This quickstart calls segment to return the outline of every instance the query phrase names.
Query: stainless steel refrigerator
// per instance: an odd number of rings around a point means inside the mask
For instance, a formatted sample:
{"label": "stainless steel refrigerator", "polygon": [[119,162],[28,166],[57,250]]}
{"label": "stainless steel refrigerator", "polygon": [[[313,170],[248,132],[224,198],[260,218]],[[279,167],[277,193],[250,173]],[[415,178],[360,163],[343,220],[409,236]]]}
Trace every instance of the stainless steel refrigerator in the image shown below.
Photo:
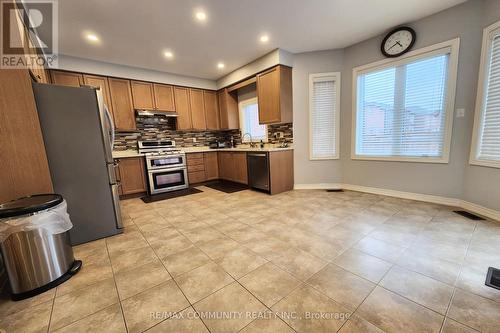
{"label": "stainless steel refrigerator", "polygon": [[72,245],[83,243],[123,232],[119,202],[118,185],[116,179],[112,154],[114,135],[114,127],[111,115],[104,104],[101,91],[90,87],[71,87],[33,83],[33,89],[55,193],[61,194],[67,201],[69,215],[74,227],[69,231]]}

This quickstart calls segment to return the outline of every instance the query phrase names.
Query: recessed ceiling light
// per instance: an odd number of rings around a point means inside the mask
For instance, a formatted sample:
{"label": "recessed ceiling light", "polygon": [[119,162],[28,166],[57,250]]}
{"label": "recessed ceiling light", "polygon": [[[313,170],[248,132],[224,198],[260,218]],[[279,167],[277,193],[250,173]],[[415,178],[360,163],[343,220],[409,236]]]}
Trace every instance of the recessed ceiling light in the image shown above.
{"label": "recessed ceiling light", "polygon": [[200,21],[205,21],[207,17],[206,13],[203,11],[197,11],[195,14],[196,19]]}
{"label": "recessed ceiling light", "polygon": [[269,40],[269,36],[267,35],[263,35],[260,37],[260,41],[263,43],[267,43]]}
{"label": "recessed ceiling light", "polygon": [[220,61],[217,65],[217,66],[219,69],[223,69],[225,66],[225,64],[221,62]]}
{"label": "recessed ceiling light", "polygon": [[87,33],[86,36],[87,40],[91,41],[92,42],[98,42],[99,40],[98,36],[92,33]]}
{"label": "recessed ceiling light", "polygon": [[173,58],[173,53],[170,51],[165,51],[164,54],[165,57],[170,59]]}

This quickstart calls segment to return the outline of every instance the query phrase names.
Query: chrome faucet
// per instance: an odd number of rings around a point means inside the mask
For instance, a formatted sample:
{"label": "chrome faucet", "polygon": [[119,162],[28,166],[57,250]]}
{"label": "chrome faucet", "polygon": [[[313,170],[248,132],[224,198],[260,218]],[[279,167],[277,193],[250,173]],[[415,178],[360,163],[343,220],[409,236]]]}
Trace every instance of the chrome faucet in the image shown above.
{"label": "chrome faucet", "polygon": [[252,141],[252,137],[251,134],[247,132],[248,133],[243,134],[242,139],[242,143],[244,140],[245,136],[247,136],[247,134],[250,138],[250,147],[254,148],[257,145]]}

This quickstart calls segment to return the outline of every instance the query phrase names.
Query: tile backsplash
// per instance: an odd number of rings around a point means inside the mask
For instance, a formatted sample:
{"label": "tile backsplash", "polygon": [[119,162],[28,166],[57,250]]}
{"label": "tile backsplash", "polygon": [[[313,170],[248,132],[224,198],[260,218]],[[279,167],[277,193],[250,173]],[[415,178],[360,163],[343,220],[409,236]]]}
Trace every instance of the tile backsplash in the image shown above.
{"label": "tile backsplash", "polygon": [[[198,131],[179,131],[175,130],[176,121],[173,117],[164,119],[159,123],[157,118],[141,117],[136,117],[137,131],[131,132],[116,132],[115,141],[115,150],[137,149],[137,140],[144,140],[167,139],[174,140],[179,147],[191,147],[208,146],[211,141],[225,141],[229,142],[232,135],[237,144],[241,144],[241,134],[239,130]],[[293,143],[293,123],[285,123],[287,124],[268,125],[268,143],[278,143],[278,141],[274,136],[275,133],[282,132],[284,138],[279,140],[280,142],[284,140],[289,143]]]}

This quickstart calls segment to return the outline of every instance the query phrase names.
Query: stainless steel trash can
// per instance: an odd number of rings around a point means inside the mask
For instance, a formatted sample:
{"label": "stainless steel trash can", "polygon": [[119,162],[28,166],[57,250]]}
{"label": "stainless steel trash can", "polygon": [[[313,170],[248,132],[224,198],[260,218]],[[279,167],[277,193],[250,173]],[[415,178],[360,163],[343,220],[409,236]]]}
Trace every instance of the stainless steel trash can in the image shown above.
{"label": "stainless steel trash can", "polygon": [[[50,230],[51,222],[57,227],[57,221],[50,221],[58,217],[53,213],[63,211],[66,215],[66,204],[61,195],[55,194],[41,194],[18,199],[0,205],[0,235],[5,229],[4,235],[9,234],[0,244],[0,249],[12,292],[12,299],[19,300],[34,296],[52,288],[64,282],[77,272],[81,266],[81,261],[75,260],[69,238],[69,234],[67,230],[63,232],[54,232]],[[39,221],[43,221],[43,226],[39,227],[35,224],[30,225],[30,219]]]}

